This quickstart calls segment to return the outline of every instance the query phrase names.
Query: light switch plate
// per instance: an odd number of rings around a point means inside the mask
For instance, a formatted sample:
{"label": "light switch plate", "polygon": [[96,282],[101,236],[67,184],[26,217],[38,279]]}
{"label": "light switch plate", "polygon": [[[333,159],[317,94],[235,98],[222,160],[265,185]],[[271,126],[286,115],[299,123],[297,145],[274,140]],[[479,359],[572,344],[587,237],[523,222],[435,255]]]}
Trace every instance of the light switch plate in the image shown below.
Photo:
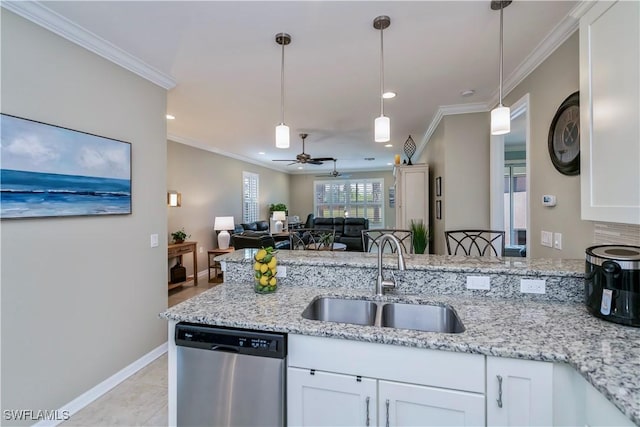
{"label": "light switch plate", "polygon": [[560,233],[554,233],[554,248],[560,250],[562,249],[562,234]]}
{"label": "light switch plate", "polygon": [[544,246],[549,247],[553,247],[553,233],[551,232],[545,231],[541,231],[541,245]]}
{"label": "light switch plate", "polygon": [[484,276],[467,276],[466,287],[467,289],[482,290],[490,290],[490,277]]}
{"label": "light switch plate", "polygon": [[285,278],[287,274],[286,273],[286,266],[276,266],[276,276],[280,278]]}
{"label": "light switch plate", "polygon": [[150,247],[158,247],[159,243],[158,242],[158,234],[151,234],[150,237]]}
{"label": "light switch plate", "polygon": [[546,294],[546,280],[542,279],[520,279],[520,289],[521,293]]}

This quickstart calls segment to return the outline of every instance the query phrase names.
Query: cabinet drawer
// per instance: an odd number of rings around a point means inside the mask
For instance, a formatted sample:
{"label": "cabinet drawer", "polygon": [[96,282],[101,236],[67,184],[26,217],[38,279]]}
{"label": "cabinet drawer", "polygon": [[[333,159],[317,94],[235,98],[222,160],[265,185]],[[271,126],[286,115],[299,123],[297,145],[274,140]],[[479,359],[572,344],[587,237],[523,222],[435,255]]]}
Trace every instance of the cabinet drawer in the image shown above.
{"label": "cabinet drawer", "polygon": [[176,256],[192,252],[194,248],[190,247],[180,247],[182,248],[169,249],[168,252],[168,256]]}

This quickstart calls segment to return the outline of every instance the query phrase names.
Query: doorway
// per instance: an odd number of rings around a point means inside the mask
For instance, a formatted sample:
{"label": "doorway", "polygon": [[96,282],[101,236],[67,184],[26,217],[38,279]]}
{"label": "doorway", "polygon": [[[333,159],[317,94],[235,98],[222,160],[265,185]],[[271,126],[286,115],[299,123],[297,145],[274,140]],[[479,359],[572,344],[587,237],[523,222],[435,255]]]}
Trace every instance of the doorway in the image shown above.
{"label": "doorway", "polygon": [[491,229],[505,230],[505,256],[527,256],[530,252],[530,129],[529,94],[527,94],[511,106],[511,131],[508,135],[491,136],[490,194],[491,200]]}

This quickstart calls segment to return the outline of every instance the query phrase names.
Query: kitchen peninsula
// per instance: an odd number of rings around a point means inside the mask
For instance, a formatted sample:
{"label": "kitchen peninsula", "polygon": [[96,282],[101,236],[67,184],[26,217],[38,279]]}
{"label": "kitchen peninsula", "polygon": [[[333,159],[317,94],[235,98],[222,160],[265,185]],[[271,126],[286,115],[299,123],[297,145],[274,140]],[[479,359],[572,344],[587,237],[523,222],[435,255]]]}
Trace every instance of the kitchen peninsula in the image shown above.
{"label": "kitchen peninsula", "polygon": [[[286,267],[286,277],[281,277],[277,293],[261,296],[253,291],[252,250],[240,251],[217,258],[225,264],[225,283],[161,314],[169,321],[170,423],[175,423],[176,381],[174,326],[178,322],[287,333],[289,342],[288,368],[290,388],[297,372],[309,368],[318,371],[352,373],[382,387],[403,385],[430,392],[451,393],[468,398],[477,420],[486,425],[500,424],[502,408],[496,409],[498,378],[503,362],[513,361],[528,370],[530,366],[543,367],[546,385],[532,392],[532,408],[547,417],[545,424],[563,425],[598,424],[598,414],[607,414],[605,420],[611,425],[640,424],[640,330],[603,321],[588,314],[582,302],[584,262],[579,260],[482,259],[445,256],[407,255],[405,271],[394,271],[398,288],[381,297],[374,296],[377,260],[375,254],[279,251],[279,265]],[[466,329],[461,333],[439,333],[309,320],[300,316],[308,304],[320,296],[452,306]],[[521,279],[545,280],[545,294],[520,293]],[[467,290],[468,276],[490,278],[490,290]],[[383,425],[385,399],[372,402],[373,425]],[[396,259],[390,255],[384,255],[384,275],[396,269]],[[305,354],[304,348],[311,348],[319,355],[323,349],[331,349],[324,361]],[[360,363],[341,370],[345,359],[355,359]],[[289,422],[294,424],[296,414],[289,399]],[[469,381],[456,378],[456,371],[469,372]],[[509,390],[505,389],[505,407],[508,411]],[[385,354],[399,359],[393,359],[377,360]]]}

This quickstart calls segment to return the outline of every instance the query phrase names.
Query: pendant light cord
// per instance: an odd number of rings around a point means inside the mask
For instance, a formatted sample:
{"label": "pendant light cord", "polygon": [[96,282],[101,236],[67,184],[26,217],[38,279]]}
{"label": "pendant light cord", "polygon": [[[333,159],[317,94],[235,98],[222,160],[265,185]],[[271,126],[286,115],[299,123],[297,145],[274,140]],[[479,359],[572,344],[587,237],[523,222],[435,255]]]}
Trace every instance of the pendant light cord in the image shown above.
{"label": "pendant light cord", "polygon": [[284,58],[285,44],[283,41],[282,46],[281,68],[281,124],[284,124],[284,98],[285,94],[284,89]]}
{"label": "pendant light cord", "polygon": [[380,90],[381,112],[381,117],[384,116],[384,100],[383,96],[384,92],[384,59],[383,36],[383,31],[382,27],[380,30],[381,41],[381,45],[380,68]]}
{"label": "pendant light cord", "polygon": [[500,12],[500,65],[499,76],[500,80],[499,89],[499,105],[502,106],[503,92],[503,87],[502,89],[503,81],[503,13],[504,7],[501,3]]}

